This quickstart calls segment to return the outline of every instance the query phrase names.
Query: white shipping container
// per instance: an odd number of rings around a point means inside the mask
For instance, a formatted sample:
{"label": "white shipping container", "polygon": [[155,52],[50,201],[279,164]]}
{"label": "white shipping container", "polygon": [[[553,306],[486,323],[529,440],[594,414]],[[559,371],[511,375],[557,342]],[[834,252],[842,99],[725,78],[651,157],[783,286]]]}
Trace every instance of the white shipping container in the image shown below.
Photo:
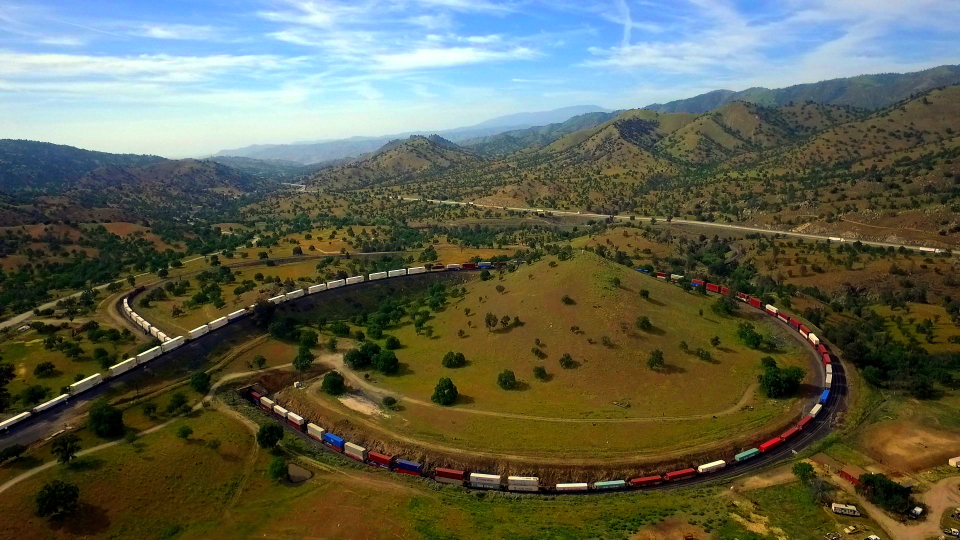
{"label": "white shipping container", "polygon": [[820,339],[812,332],[808,334],[808,340],[815,346],[820,344]]}
{"label": "white shipping container", "polygon": [[214,330],[222,327],[226,325],[228,321],[227,317],[221,317],[208,323],[209,330]]}
{"label": "white shipping container", "polygon": [[348,278],[345,281],[347,285],[349,285],[359,283],[364,281],[364,276],[360,275],[361,276],[356,276]]}
{"label": "white shipping container", "polygon": [[387,278],[389,273],[385,272],[376,272],[378,273],[373,273],[369,274],[369,280],[372,281]]}
{"label": "white shipping container", "polygon": [[321,283],[323,284],[314,285],[309,287],[308,290],[308,294],[312,294],[320,292],[325,291],[327,287],[325,283]]}
{"label": "white shipping container", "polygon": [[835,514],[852,516],[855,517],[859,517],[861,514],[856,506],[836,503],[831,503],[831,509]]}
{"label": "white shipping container", "polygon": [[304,420],[301,416],[297,414],[292,412],[288,412],[287,416],[287,420],[292,422],[298,425],[303,426]]}
{"label": "white shipping container", "polygon": [[142,364],[155,358],[161,354],[162,350],[160,346],[157,346],[146,351],[136,356],[138,364]]}
{"label": "white shipping container", "polygon": [[447,270],[461,270],[461,265],[459,264],[448,264],[447,266]]}
{"label": "white shipping container", "polygon": [[407,269],[407,273],[408,275],[419,274],[426,272],[426,267],[422,266],[420,267],[412,267]]}
{"label": "white shipping container", "polygon": [[408,272],[407,269],[400,269],[396,270],[392,270],[388,272],[388,277],[397,277],[407,275]]}
{"label": "white shipping container", "polygon": [[718,470],[722,469],[726,466],[726,462],[723,460],[719,460],[701,465],[697,469],[699,474],[714,472]]}
{"label": "white shipping container", "polygon": [[559,483],[555,485],[557,491],[587,491],[589,487],[587,483]]}
{"label": "white shipping container", "polygon": [[296,289],[285,294],[286,299],[289,300],[295,299],[304,296],[304,292],[303,289]]}
{"label": "white shipping container", "polygon": [[277,405],[273,405],[273,412],[278,416],[282,418],[286,419],[287,415],[289,411],[285,408],[281,406]]}
{"label": "white shipping container", "polygon": [[162,344],[161,347],[162,352],[168,352],[177,348],[181,346],[185,343],[185,336],[178,336]]}
{"label": "white shipping container", "polygon": [[822,404],[817,403],[819,404],[814,405],[809,414],[809,416],[814,417],[816,417],[819,412],[820,412],[822,408]]}
{"label": "white shipping container", "polygon": [[4,421],[0,422],[0,431],[4,430],[24,420],[29,417],[33,413],[29,412],[24,412],[11,418]]}
{"label": "white shipping container", "polygon": [[69,391],[72,396],[91,388],[102,382],[102,376],[98,373],[73,384],[69,386]]}
{"label": "white shipping container", "polygon": [[833,242],[843,242],[843,239],[839,237],[829,237],[829,240]]}
{"label": "white shipping container", "polygon": [[270,298],[269,301],[275,304],[280,304],[287,300],[285,295],[280,295]]}
{"label": "white shipping container", "polygon": [[137,362],[136,358],[130,358],[113,366],[109,368],[110,376],[116,376],[126,372],[132,369],[137,366]]}
{"label": "white shipping container", "polygon": [[830,389],[832,385],[833,375],[831,374],[827,374],[825,378],[825,381],[824,386],[826,389]]}
{"label": "white shipping container", "polygon": [[508,485],[529,486],[539,486],[539,477],[530,477],[508,476]]}
{"label": "white shipping container", "polygon": [[50,400],[44,403],[37,406],[33,409],[33,412],[38,413],[47,410],[65,402],[66,402],[69,397],[69,394],[63,394],[55,398]]}
{"label": "white shipping container", "polygon": [[833,373],[832,364],[828,364],[825,369],[825,373],[828,375],[832,375]]}
{"label": "white shipping container", "polygon": [[272,411],[275,405],[274,401],[270,399],[265,397],[261,397],[260,401],[261,405],[268,408]]}
{"label": "white shipping container", "polygon": [[164,333],[162,331],[158,331],[156,338],[162,343],[169,341],[169,337]]}
{"label": "white shipping container", "polygon": [[365,460],[367,457],[367,450],[363,447],[356,444],[347,441],[344,445],[344,453],[357,459],[361,460]]}
{"label": "white shipping container", "polygon": [[345,284],[345,280],[335,280],[326,283],[327,289],[331,289],[344,286]]}
{"label": "white shipping container", "polygon": [[960,457],[953,457],[955,458],[951,458],[948,460],[948,464],[953,467],[960,468]]}
{"label": "white shipping container", "polygon": [[324,429],[312,423],[307,423],[307,434],[319,440],[322,439],[323,434],[326,433]]}
{"label": "white shipping container", "polygon": [[208,333],[210,329],[208,325],[203,325],[188,332],[189,339],[195,339],[200,337]]}
{"label": "white shipping container", "polygon": [[247,313],[246,310],[242,309],[237,311],[236,311],[226,316],[229,321],[233,321],[243,316]]}
{"label": "white shipping container", "polygon": [[671,280],[676,281],[682,280],[684,276],[682,275],[675,274],[671,274],[670,277]]}
{"label": "white shipping container", "polygon": [[779,312],[778,308],[770,304],[766,304],[765,306],[765,310],[775,315]]}
{"label": "white shipping container", "polygon": [[160,331],[159,329],[155,327],[151,327],[149,331],[152,336],[157,337],[158,337]]}

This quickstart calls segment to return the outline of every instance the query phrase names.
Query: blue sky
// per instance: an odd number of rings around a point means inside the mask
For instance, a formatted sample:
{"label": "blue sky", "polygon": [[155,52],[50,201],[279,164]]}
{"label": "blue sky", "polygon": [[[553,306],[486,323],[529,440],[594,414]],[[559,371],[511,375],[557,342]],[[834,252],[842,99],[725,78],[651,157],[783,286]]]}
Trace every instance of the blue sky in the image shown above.
{"label": "blue sky", "polygon": [[30,138],[113,152],[155,153],[173,157],[204,155],[223,148],[465,126],[504,114],[586,104],[625,109],[681,98],[720,88],[774,87],[866,73],[911,71],[960,61],[960,2],[954,0],[881,1],[877,0],[788,0],[739,2],[720,0],[637,1],[507,0],[162,0],[4,0],[0,5],[0,138]]}

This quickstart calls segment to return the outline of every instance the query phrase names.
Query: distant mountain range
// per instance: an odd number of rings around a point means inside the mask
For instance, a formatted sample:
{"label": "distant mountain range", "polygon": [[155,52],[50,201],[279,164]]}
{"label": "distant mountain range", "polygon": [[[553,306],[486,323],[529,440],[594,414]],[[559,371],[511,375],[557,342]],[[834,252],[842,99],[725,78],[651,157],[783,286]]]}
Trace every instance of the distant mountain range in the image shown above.
{"label": "distant mountain range", "polygon": [[274,145],[254,145],[243,148],[219,151],[214,157],[226,156],[251,158],[265,160],[281,160],[307,165],[355,157],[372,152],[393,141],[416,135],[426,135],[437,134],[450,141],[457,142],[494,135],[510,130],[516,130],[565,121],[575,116],[590,113],[607,113],[607,110],[597,106],[588,105],[567,107],[548,111],[521,113],[494,118],[473,126],[437,131],[410,132],[394,135],[378,137],[354,137],[346,139]]}
{"label": "distant mountain range", "polygon": [[872,110],[881,108],[934,88],[960,84],[960,65],[945,65],[918,72],[900,74],[894,73],[867,75],[836,79],[775,89],[756,87],[737,92],[729,90],[717,90],[693,97],[660,104],[649,105],[643,108],[662,113],[704,113],[735,101],[746,101],[770,107],[781,106],[809,101],[830,105],[843,105]]}

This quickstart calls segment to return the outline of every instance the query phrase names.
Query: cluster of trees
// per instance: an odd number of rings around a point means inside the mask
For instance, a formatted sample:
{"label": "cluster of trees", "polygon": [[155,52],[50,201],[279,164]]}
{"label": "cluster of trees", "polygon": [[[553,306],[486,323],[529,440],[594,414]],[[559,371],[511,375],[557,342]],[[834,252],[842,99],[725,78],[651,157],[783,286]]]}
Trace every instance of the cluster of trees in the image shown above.
{"label": "cluster of trees", "polygon": [[761,390],[768,398],[781,399],[792,397],[798,392],[805,373],[802,368],[795,366],[783,368],[779,367],[774,358],[768,356],[761,359],[761,366],[763,371],[758,377]]}
{"label": "cluster of trees", "polygon": [[442,366],[449,368],[459,368],[465,366],[467,363],[464,353],[458,352],[448,351],[444,356],[442,360]]}
{"label": "cluster of trees", "polygon": [[371,367],[377,371],[387,375],[395,375],[399,370],[399,362],[395,353],[391,350],[382,350],[380,346],[373,342],[367,341],[361,343],[359,348],[351,349],[344,354],[344,363],[352,369],[359,370]]}
{"label": "cluster of trees", "polygon": [[912,497],[910,488],[901,485],[882,474],[874,473],[866,473],[859,478],[860,482],[855,489],[871,502],[884,509],[891,512],[906,514],[916,506],[916,502]]}

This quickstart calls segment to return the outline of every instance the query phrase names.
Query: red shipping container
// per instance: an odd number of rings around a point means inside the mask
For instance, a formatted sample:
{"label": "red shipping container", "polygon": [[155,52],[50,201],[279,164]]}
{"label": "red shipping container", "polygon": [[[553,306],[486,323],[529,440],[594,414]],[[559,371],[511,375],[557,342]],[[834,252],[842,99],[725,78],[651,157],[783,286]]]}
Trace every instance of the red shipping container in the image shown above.
{"label": "red shipping container", "polygon": [[799,328],[800,324],[800,321],[796,319],[791,317],[789,320],[789,324],[795,329]]}
{"label": "red shipping container", "polygon": [[808,416],[803,417],[800,421],[797,426],[797,428],[802,429],[806,427],[808,425],[813,421],[813,417],[812,417],[808,415]]}
{"label": "red shipping container", "polygon": [[729,296],[731,293],[730,289],[726,287],[721,287],[720,289],[720,293],[723,295]]}
{"label": "red shipping container", "polygon": [[695,279],[691,280],[692,285],[697,286],[702,286],[706,283],[702,280],[698,279]]}
{"label": "red shipping container", "polygon": [[465,472],[458,470],[442,468],[437,468],[434,472],[435,477],[439,477],[452,479],[459,480],[465,480]]}
{"label": "red shipping container", "polygon": [[780,437],[781,439],[785,441],[796,434],[796,433],[800,431],[800,427],[793,427],[784,432]]}
{"label": "red shipping container", "polygon": [[807,335],[811,332],[810,331],[808,328],[801,324],[798,328],[799,332],[805,335]]}
{"label": "red shipping container", "polygon": [[250,391],[250,395],[254,402],[259,403],[260,398],[262,397],[259,393],[252,391]]}
{"label": "red shipping container", "polygon": [[749,295],[745,293],[737,293],[737,299],[746,302],[750,299]]}
{"label": "red shipping container", "polygon": [[751,297],[750,299],[749,297],[749,304],[753,307],[757,308],[761,308],[762,304],[761,300],[756,298]]}
{"label": "red shipping container", "polygon": [[389,469],[392,464],[394,458],[391,456],[389,456],[375,452],[368,452],[367,457],[368,461],[372,464],[380,467]]}
{"label": "red shipping container", "polygon": [[769,314],[773,316],[777,316],[777,312],[770,308],[765,308],[765,311]]}
{"label": "red shipping container", "polygon": [[475,263],[463,263],[462,265],[462,269],[469,270],[476,269],[477,267]]}
{"label": "red shipping container", "polygon": [[822,344],[817,345],[817,349],[821,354],[825,354],[829,352],[828,351],[826,347],[821,343]]}
{"label": "red shipping container", "polygon": [[692,477],[696,475],[696,470],[692,468],[686,469],[670,472],[663,476],[666,481],[675,481],[684,479]]}
{"label": "red shipping container", "polygon": [[760,445],[759,449],[762,453],[770,450],[778,446],[784,442],[781,438],[777,437],[766,442]]}
{"label": "red shipping container", "polygon": [[780,311],[777,315],[778,318],[784,322],[789,322],[789,320],[788,316],[781,312]]}
{"label": "red shipping container", "polygon": [[829,364],[831,364],[831,358],[829,354],[828,353],[824,353],[822,357],[823,359],[823,363],[825,366]]}
{"label": "red shipping container", "polygon": [[631,487],[641,487],[661,484],[664,478],[658,475],[656,476],[651,476],[631,479],[629,483]]}
{"label": "red shipping container", "polygon": [[711,283],[707,283],[706,285],[706,289],[711,292],[718,293],[720,292],[720,288],[718,285]]}
{"label": "red shipping container", "polygon": [[667,274],[662,272],[656,272],[655,275],[658,279],[665,279],[667,278]]}
{"label": "red shipping container", "polygon": [[421,474],[414,471],[407,470],[398,468],[393,468],[394,472],[402,474],[405,474],[417,477],[421,477]]}

